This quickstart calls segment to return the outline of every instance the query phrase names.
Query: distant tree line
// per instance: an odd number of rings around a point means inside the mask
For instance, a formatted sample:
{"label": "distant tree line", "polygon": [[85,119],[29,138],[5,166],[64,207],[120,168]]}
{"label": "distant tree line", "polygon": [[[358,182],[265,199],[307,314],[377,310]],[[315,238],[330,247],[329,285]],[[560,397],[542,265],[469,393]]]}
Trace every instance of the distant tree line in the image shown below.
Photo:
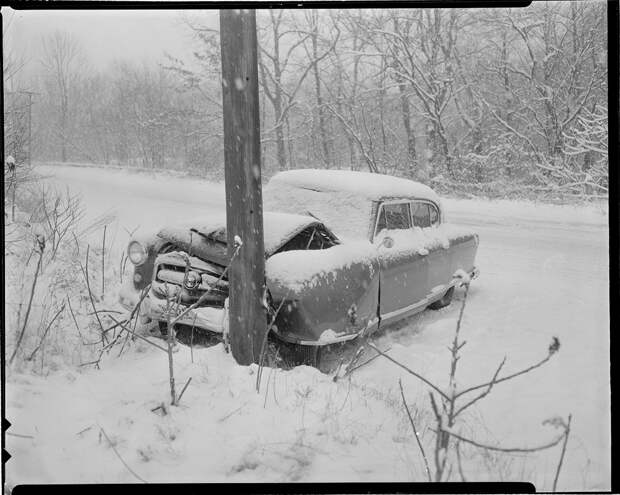
{"label": "distant tree line", "polygon": [[[607,51],[605,2],[536,2],[524,9],[478,9],[261,10],[257,11],[263,164],[266,175],[282,169],[307,167],[346,168],[393,174],[425,181],[440,189],[468,191],[473,194],[507,193],[605,195],[607,191]],[[40,160],[83,161],[210,173],[223,170],[223,151],[219,33],[202,22],[198,12],[184,20],[195,41],[191,55],[181,58],[166,56],[155,66],[117,62],[105,70],[89,70],[78,40],[60,32],[43,39],[44,54],[39,75],[28,87],[39,93],[33,107],[34,156]]]}

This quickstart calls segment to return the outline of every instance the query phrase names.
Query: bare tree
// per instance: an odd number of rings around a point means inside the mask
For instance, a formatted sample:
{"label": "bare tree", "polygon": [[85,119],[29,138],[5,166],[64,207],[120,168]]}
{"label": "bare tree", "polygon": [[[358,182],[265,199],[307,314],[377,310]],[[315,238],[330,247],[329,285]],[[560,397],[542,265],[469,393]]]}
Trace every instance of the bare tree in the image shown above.
{"label": "bare tree", "polygon": [[[330,45],[320,52],[312,53],[312,57],[304,61],[296,61],[294,57],[296,53],[307,40],[315,39],[318,47],[318,26],[310,26],[310,30],[302,30],[284,18],[285,11],[281,10],[277,12],[270,10],[268,20],[265,25],[259,28],[259,68],[260,76],[259,81],[264,94],[272,105],[274,116],[274,125],[272,129],[266,129],[265,134],[275,131],[278,167],[282,170],[287,168],[287,160],[285,146],[284,129],[291,110],[297,102],[297,96],[302,85],[308,75],[333,49],[338,40],[338,35],[333,39]],[[292,72],[297,76],[289,75],[290,80],[285,77]]]}
{"label": "bare tree", "polygon": [[387,42],[388,49],[393,61],[392,68],[396,81],[405,81],[410,85],[420,104],[420,110],[427,121],[427,146],[436,163],[439,156],[449,174],[454,177],[452,153],[445,121],[445,113],[455,91],[454,61],[458,30],[462,12],[455,9],[448,11],[437,9],[424,9],[426,10],[398,12],[392,15],[394,29],[381,31]]}
{"label": "bare tree", "polygon": [[51,85],[50,91],[58,113],[58,137],[60,141],[60,155],[63,162],[67,161],[69,144],[72,139],[70,125],[73,91],[80,72],[81,62],[81,50],[78,39],[65,32],[57,31],[43,38],[43,56],[42,63],[48,75]]}

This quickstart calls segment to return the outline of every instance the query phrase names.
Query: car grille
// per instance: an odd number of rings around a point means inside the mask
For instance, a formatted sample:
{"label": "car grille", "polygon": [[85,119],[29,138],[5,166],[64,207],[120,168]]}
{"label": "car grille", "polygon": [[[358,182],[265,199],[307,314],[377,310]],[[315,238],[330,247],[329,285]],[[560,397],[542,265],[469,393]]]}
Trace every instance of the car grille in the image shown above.
{"label": "car grille", "polygon": [[[228,295],[228,281],[226,275],[222,276],[225,268],[219,265],[213,264],[194,257],[189,257],[184,253],[176,251],[159,255],[155,262],[154,278],[152,284],[152,290],[155,296],[161,299],[168,297],[173,301],[179,300],[182,304],[188,305],[194,303],[204,296],[203,301],[203,306],[213,306],[222,307]],[[187,270],[198,275],[200,279],[199,284],[192,288],[184,286]],[[186,265],[189,258],[189,269]]]}

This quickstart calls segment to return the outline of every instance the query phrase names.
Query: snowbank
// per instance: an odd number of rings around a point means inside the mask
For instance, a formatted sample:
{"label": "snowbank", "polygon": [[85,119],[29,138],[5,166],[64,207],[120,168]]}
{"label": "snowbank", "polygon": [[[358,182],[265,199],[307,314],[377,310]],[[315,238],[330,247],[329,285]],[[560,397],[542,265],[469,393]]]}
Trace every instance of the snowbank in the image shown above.
{"label": "snowbank", "polygon": [[404,415],[391,388],[376,389],[367,384],[343,381],[334,383],[331,377],[305,366],[288,371],[266,369],[263,373],[260,395],[256,393],[256,366],[239,367],[221,345],[193,352],[193,364],[189,349],[182,346],[174,356],[178,388],[191,376],[192,381],[178,406],[151,411],[169,400],[166,354],[137,342],[119,359],[112,354],[103,361],[101,371],[66,371],[43,378],[23,375],[13,376],[7,399],[8,416],[13,423],[12,430],[23,437],[7,436],[7,448],[13,457],[7,467],[8,486],[19,483],[100,482],[140,482],[123,464],[123,460],[140,479],[151,482],[244,482],[406,480],[419,468]]}
{"label": "snowbank", "polygon": [[598,202],[568,205],[560,205],[537,202],[517,200],[456,199],[450,198],[442,198],[442,203],[450,222],[473,224],[500,224],[508,227],[522,225],[548,223],[586,226],[587,225],[604,227],[608,226],[608,206],[606,202]]}

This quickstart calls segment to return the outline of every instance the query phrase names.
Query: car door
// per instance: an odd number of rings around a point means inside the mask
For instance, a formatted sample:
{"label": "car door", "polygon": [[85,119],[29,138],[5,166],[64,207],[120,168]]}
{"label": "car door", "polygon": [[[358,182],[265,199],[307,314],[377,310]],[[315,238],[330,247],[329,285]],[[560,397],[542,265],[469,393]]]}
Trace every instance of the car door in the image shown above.
{"label": "car door", "polygon": [[[426,258],[427,262],[427,279],[428,293],[429,297],[439,292],[443,292],[445,285],[449,283],[452,277],[451,265],[452,263],[452,250],[450,245],[435,245],[430,248]],[[414,201],[411,203],[412,217],[414,227],[425,229],[431,229],[435,228],[439,225],[440,221],[439,209],[435,204],[428,201]]]}
{"label": "car door", "polygon": [[[378,247],[378,255],[380,266],[380,312],[383,323],[389,323],[416,311],[422,305],[427,293],[427,262],[423,253],[417,251],[413,237],[411,211],[409,199],[400,201],[387,201],[380,204],[377,210],[377,215],[374,240]],[[385,238],[389,238],[391,242],[381,244]]]}

